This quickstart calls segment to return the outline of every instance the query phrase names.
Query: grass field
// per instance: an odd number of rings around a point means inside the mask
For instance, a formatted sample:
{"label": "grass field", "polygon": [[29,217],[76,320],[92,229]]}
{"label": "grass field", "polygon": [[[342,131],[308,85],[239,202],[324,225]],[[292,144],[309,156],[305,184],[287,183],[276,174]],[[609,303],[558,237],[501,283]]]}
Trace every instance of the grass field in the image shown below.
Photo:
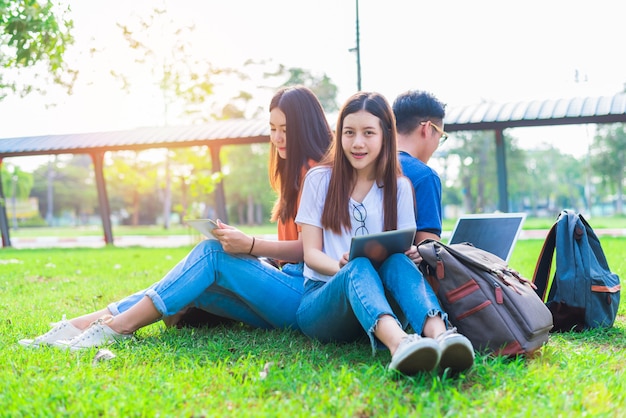
{"label": "grass field", "polygon": [[[116,357],[99,363],[93,360],[97,350],[75,353],[52,349],[29,350],[18,345],[17,340],[46,332],[50,322],[92,311],[153,283],[187,253],[190,248],[137,248],[0,250],[0,417],[98,416],[117,417],[221,417],[226,416],[317,417],[500,417],[569,416],[624,417],[626,409],[626,311],[623,300],[613,329],[554,335],[538,356],[531,359],[507,359],[478,355],[473,369],[458,377],[435,375],[398,378],[385,369],[390,355],[382,350],[372,357],[369,344],[321,344],[294,332],[254,330],[240,324],[202,329],[165,329],[161,322],[141,329],[133,340],[109,347]],[[542,242],[538,240],[519,240],[510,264],[527,277],[531,277]],[[602,238],[602,243],[611,267],[623,279],[626,275],[626,238]]]}

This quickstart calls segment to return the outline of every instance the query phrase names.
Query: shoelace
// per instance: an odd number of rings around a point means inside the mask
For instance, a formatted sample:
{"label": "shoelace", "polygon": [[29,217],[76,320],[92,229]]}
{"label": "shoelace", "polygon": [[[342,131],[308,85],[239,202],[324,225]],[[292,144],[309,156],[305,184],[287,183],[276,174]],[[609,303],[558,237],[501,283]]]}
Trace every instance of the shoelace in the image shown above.
{"label": "shoelace", "polygon": [[80,334],[68,341],[68,345],[73,345],[78,342],[89,338],[95,335],[99,332],[101,332],[102,328],[97,326],[103,324],[110,318],[102,317],[92,322],[87,329],[86,329]]}
{"label": "shoelace", "polygon": [[405,345],[418,340],[422,338],[420,335],[416,334],[410,334],[408,335],[402,339],[401,345]]}
{"label": "shoelace", "polygon": [[[66,315],[64,314],[61,321],[54,323],[50,324],[54,327],[53,328],[44,334],[38,337],[34,340],[34,342],[47,340],[48,338],[53,336],[59,333],[59,332],[67,327],[69,323],[63,321],[66,321]],[[61,327],[57,325],[62,324]]]}
{"label": "shoelace", "polygon": [[437,340],[441,340],[447,336],[447,335],[456,334],[457,332],[457,328],[455,327],[453,327],[445,331],[436,338]]}

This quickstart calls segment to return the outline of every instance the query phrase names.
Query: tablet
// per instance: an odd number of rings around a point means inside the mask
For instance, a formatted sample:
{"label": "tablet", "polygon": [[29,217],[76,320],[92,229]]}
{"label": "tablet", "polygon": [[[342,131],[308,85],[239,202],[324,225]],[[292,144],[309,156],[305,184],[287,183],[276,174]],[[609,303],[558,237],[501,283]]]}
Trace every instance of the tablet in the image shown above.
{"label": "tablet", "polygon": [[367,257],[375,267],[379,266],[389,255],[396,253],[403,253],[408,250],[413,243],[416,231],[414,227],[407,229],[388,231],[366,235],[352,237],[349,255],[349,260],[359,257]]}
{"label": "tablet", "polygon": [[184,220],[187,225],[191,226],[210,239],[216,239],[212,233],[213,229],[218,228],[217,224],[214,220],[210,219],[196,219],[192,220]]}

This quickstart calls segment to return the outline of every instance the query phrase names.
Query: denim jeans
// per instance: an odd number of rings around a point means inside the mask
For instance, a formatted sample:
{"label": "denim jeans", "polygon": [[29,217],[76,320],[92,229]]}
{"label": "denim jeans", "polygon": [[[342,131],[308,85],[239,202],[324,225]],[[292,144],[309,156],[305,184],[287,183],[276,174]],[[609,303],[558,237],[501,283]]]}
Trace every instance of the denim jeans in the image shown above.
{"label": "denim jeans", "polygon": [[438,315],[447,323],[447,316],[442,310],[435,293],[412,261],[405,254],[395,254],[389,257],[377,271],[366,257],[356,258],[347,264],[327,282],[308,280],[305,286],[305,291],[297,315],[298,325],[305,334],[322,342],[337,341],[354,341],[368,335],[374,350],[383,346],[373,335],[378,319],[383,315],[392,315],[404,329],[410,324],[414,331],[421,334],[427,318]]}
{"label": "denim jeans", "polygon": [[148,288],[109,305],[108,309],[115,315],[127,310],[145,297],[150,297],[157,310],[164,316],[170,316],[189,306],[194,306],[214,314],[240,321],[253,326],[266,329],[279,328],[288,328],[297,329],[296,313],[303,291],[303,263],[287,264],[281,270],[262,262],[254,256],[226,253],[219,242],[215,240],[204,240],[193,248],[190,253],[159,281]]}

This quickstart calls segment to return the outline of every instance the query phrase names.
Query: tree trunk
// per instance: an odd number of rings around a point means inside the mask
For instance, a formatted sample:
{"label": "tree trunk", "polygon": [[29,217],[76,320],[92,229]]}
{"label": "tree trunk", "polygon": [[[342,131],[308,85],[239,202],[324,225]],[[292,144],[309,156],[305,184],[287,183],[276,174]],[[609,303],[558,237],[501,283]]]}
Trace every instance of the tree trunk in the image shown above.
{"label": "tree trunk", "polygon": [[254,225],[254,198],[250,193],[247,198],[246,212],[247,224],[250,225]]}
{"label": "tree trunk", "polygon": [[166,150],[165,161],[165,185],[163,205],[163,226],[166,231],[170,228],[170,217],[172,204],[171,189],[170,167],[170,163],[169,150]]}
{"label": "tree trunk", "polygon": [[465,175],[463,178],[463,191],[464,205],[466,213],[474,213],[474,207],[473,196],[471,186],[471,176]]}
{"label": "tree trunk", "polygon": [[237,207],[237,211],[239,224],[244,224],[245,222],[245,218],[244,213],[245,205],[241,203],[238,203]]}
{"label": "tree trunk", "polygon": [[133,198],[132,205],[133,209],[132,218],[132,225],[134,226],[138,226],[139,224],[139,209],[140,211],[139,205],[139,194],[137,190],[133,190]]}
{"label": "tree trunk", "polygon": [[182,225],[182,223],[185,218],[188,211],[187,191],[187,187],[186,180],[184,176],[180,176],[181,186],[181,203],[182,209],[180,215],[180,222]]}

